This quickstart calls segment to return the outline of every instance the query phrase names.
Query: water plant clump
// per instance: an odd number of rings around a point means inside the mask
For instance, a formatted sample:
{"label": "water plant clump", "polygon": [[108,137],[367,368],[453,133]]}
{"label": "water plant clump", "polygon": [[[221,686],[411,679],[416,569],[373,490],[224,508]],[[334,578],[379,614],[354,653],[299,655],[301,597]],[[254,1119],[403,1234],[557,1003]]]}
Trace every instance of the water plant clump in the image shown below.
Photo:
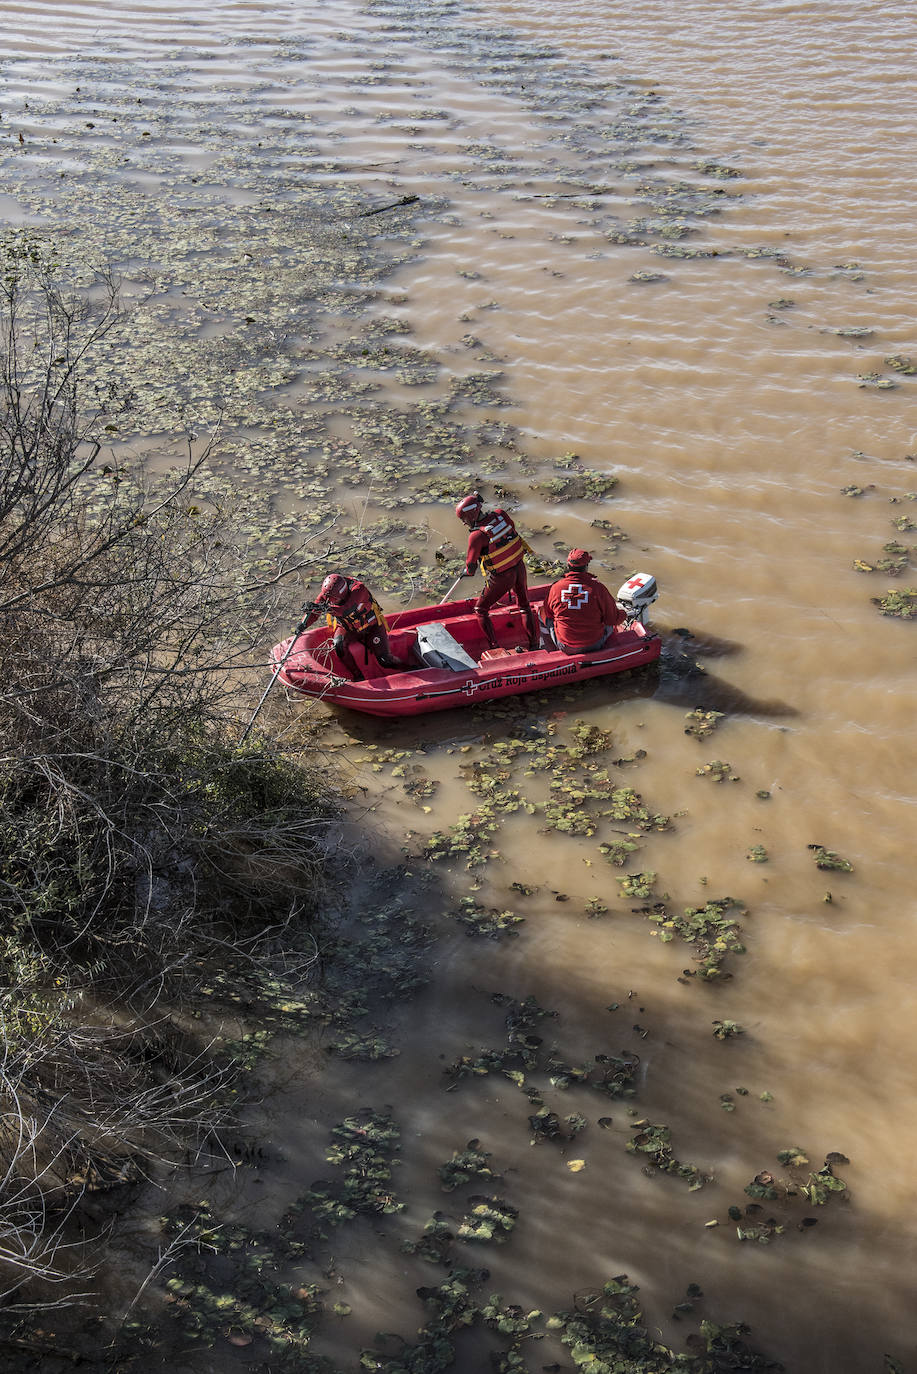
{"label": "water plant clump", "polygon": [[327,1238],[322,1226],[336,1226],[353,1219],[360,1214],[391,1214],[403,1210],[404,1205],[392,1191],[391,1180],[400,1138],[399,1130],[389,1115],[365,1108],[332,1128],[332,1143],[325,1155],[327,1162],[340,1167],[343,1172],[342,1180],[316,1182],[294,1205],[293,1211],[309,1209],[316,1223],[316,1236]]}
{"label": "water plant clump", "polygon": [[884,358],[885,365],[890,367],[895,371],[902,375],[909,376],[917,375],[917,365],[909,356],[903,355],[891,355]]}
{"label": "water plant clump", "polygon": [[566,475],[558,475],[536,483],[534,488],[547,500],[561,504],[573,500],[598,502],[607,499],[614,491],[618,484],[618,477],[590,469],[583,469]]}
{"label": "water plant clump", "polygon": [[663,1124],[652,1125],[647,1121],[635,1121],[636,1132],[626,1144],[628,1152],[646,1155],[650,1161],[643,1171],[650,1174],[656,1170],[678,1176],[688,1182],[690,1191],[697,1191],[711,1180],[698,1166],[681,1162],[674,1155],[671,1128]]}
{"label": "water plant clump", "polygon": [[739,1024],[730,1020],[716,1020],[712,1023],[714,1028],[713,1033],[714,1037],[720,1040],[724,1040],[736,1038],[744,1033],[744,1028]]}
{"label": "water plant clump", "polygon": [[859,559],[853,560],[853,566],[856,571],[867,573],[879,572],[891,576],[899,576],[910,564],[909,549],[896,541],[884,546],[886,556],[870,561]]}
{"label": "water plant clump", "polygon": [[657,903],[651,908],[643,908],[639,911],[658,927],[659,938],[666,943],[678,937],[693,946],[693,959],[701,966],[696,970],[684,970],[687,976],[699,975],[704,981],[725,980],[733,975],[723,967],[729,954],[745,953],[745,947],[741,939],[741,929],[734,913],[745,911],[745,904],[737,899],[727,897],[707,902],[703,907],[686,907],[681,914],[672,914],[664,903]]}
{"label": "water plant clump", "polygon": [[460,901],[457,919],[465,928],[466,934],[470,937],[482,937],[499,940],[502,936],[518,934],[515,927],[526,919],[508,910],[486,909],[481,906],[471,897],[465,897]]}
{"label": "water plant clump", "polygon": [[[783,1166],[797,1171],[797,1177],[779,1178],[769,1170],[761,1170],[743,1190],[752,1201],[743,1208],[732,1204],[728,1210],[729,1218],[737,1224],[736,1231],[738,1240],[767,1245],[777,1236],[786,1234],[792,1223],[799,1232],[805,1232],[817,1224],[817,1218],[799,1215],[798,1199],[802,1198],[811,1206],[825,1206],[833,1195],[842,1195],[849,1200],[846,1182],[835,1174],[834,1169],[838,1164],[849,1164],[849,1159],[839,1152],[830,1152],[820,1170],[809,1172],[804,1182],[799,1176],[809,1165],[808,1155],[796,1145],[777,1152],[777,1159]],[[767,1217],[762,1215],[764,1202],[779,1204],[780,1215]]]}
{"label": "water plant clump", "polygon": [[[625,822],[637,833],[668,830],[671,818],[653,812],[634,788],[620,786],[602,762],[613,746],[612,732],[578,719],[561,732],[556,721],[533,721],[530,728],[520,729],[520,707],[511,705],[502,709],[509,718],[510,737],[487,736],[476,754],[469,745],[460,750],[466,756],[459,769],[465,784],[480,802],[475,811],[461,816],[448,832],[438,830],[425,842],[424,855],[431,859],[465,856],[466,868],[481,866],[499,854],[492,843],[504,818],[518,812],[541,817],[546,829],[587,837],[598,834],[610,822]],[[629,758],[612,760],[612,765],[639,764],[647,754],[639,749]],[[534,789],[541,775],[548,775],[548,796]],[[605,841],[601,844],[616,845],[618,841]],[[617,852],[624,856],[624,842]],[[492,714],[502,719],[498,708]]]}
{"label": "water plant clump", "polygon": [[473,1325],[477,1317],[475,1288],[488,1277],[488,1270],[455,1267],[441,1285],[421,1287],[417,1291],[426,1310],[425,1322],[418,1332],[418,1340],[411,1345],[398,1336],[377,1337],[378,1344],[394,1349],[392,1353],[366,1348],[361,1352],[359,1365],[360,1371],[371,1371],[377,1374],[443,1374],[453,1366],[456,1352],[455,1343],[457,1334],[463,1329]]}
{"label": "water plant clump", "polygon": [[421,1235],[415,1240],[405,1240],[400,1247],[404,1254],[418,1255],[429,1262],[451,1267],[454,1262],[452,1245],[456,1238],[453,1221],[441,1211],[437,1211],[425,1224]]}
{"label": "water plant clump", "polygon": [[519,1211],[504,1199],[492,1196],[473,1196],[468,1201],[469,1210],[462,1219],[457,1230],[457,1238],[468,1242],[481,1243],[492,1241],[503,1243],[513,1230]]}
{"label": "water plant clump", "polygon": [[684,733],[699,739],[705,738],[716,729],[724,713],[715,711],[705,711],[697,707],[695,710],[687,714],[686,718],[690,723],[685,729]]}
{"label": "water plant clump", "polygon": [[[688,1353],[679,1354],[653,1337],[636,1295],[639,1290],[624,1273],[606,1281],[600,1288],[575,1293],[570,1307],[550,1314],[511,1303],[498,1293],[478,1297],[478,1291],[489,1276],[488,1270],[456,1267],[442,1284],[417,1289],[426,1310],[426,1320],[413,1344],[391,1334],[378,1335],[375,1347],[361,1351],[360,1369],[368,1374],[443,1374],[454,1366],[462,1331],[479,1324],[509,1344],[490,1351],[488,1366],[496,1374],[522,1374],[531,1369],[533,1342],[555,1339],[567,1348],[576,1367],[592,1374],[666,1374],[681,1370],[688,1374],[723,1374],[727,1371],[777,1371],[783,1367],[748,1345],[749,1327],[740,1322],[722,1325],[704,1317],[697,1333],[687,1338]],[[673,1310],[678,1319],[692,1314],[705,1295],[697,1284],[689,1284],[684,1298]],[[553,1371],[561,1366],[544,1363],[541,1356],[538,1367]]]}
{"label": "water plant clump", "polygon": [[562,1091],[578,1085],[612,1098],[630,1098],[636,1094],[635,1082],[640,1064],[639,1056],[623,1049],[619,1054],[600,1052],[584,1063],[568,1063],[556,1048],[546,1047],[543,1038],[536,1033],[543,1019],[556,1017],[556,1013],[542,1008],[531,995],[521,1002],[498,994],[491,999],[497,1004],[506,1006],[506,1045],[461,1056],[443,1071],[448,1081],[447,1091],[453,1091],[463,1080],[499,1072],[522,1090],[537,1110],[529,1119],[535,1138],[570,1139],[586,1126],[585,1120],[575,1113],[562,1121],[543,1101],[544,1083]]}
{"label": "water plant clump", "polygon": [[873,598],[873,604],[878,606],[883,615],[907,620],[917,618],[917,587],[889,590],[883,598]]}
{"label": "water plant clump", "polygon": [[[324,1309],[324,1291],[318,1284],[284,1280],[280,1275],[307,1255],[307,1247],[284,1231],[256,1232],[243,1225],[219,1219],[207,1201],[182,1206],[161,1220],[162,1232],[175,1243],[179,1272],[165,1281],[167,1308],[186,1338],[205,1348],[251,1345],[282,1362],[280,1367],[305,1358]],[[127,1335],[129,1339],[156,1346],[155,1333],[148,1329]],[[317,1358],[307,1366],[316,1373],[331,1366]]]}
{"label": "water plant clump", "polygon": [[716,782],[722,782],[726,780],[735,782],[741,779],[732,772],[732,767],[730,763],[719,760],[714,760],[695,770],[697,776],[709,776]]}
{"label": "water plant clump", "polygon": [[633,899],[649,899],[652,895],[657,876],[655,872],[648,871],[629,874],[617,879],[622,897]]}
{"label": "water plant clump", "polygon": [[471,1182],[481,1179],[496,1181],[500,1176],[493,1171],[487,1161],[491,1158],[490,1152],[482,1150],[480,1139],[474,1138],[467,1143],[464,1149],[454,1152],[451,1160],[439,1167],[438,1172],[444,1190],[450,1192]]}
{"label": "water plant clump", "polygon": [[841,856],[821,845],[812,843],[807,846],[813,853],[813,857],[817,868],[821,870],[843,872],[849,873],[854,871],[854,865]]}

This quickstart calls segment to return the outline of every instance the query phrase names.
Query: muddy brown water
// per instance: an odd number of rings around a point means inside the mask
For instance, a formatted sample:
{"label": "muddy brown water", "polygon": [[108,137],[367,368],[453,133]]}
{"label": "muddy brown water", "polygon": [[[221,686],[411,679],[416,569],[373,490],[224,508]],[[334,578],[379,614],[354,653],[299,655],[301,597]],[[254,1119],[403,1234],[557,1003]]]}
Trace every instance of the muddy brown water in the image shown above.
{"label": "muddy brown water", "polygon": [[[526,916],[516,939],[471,940],[447,925],[424,994],[398,1009],[390,1035],[401,1055],[379,1064],[342,1064],[294,1044],[286,1048],[259,1123],[275,1167],[214,1183],[214,1194],[259,1222],[322,1173],[328,1126],[360,1104],[392,1104],[402,1129],[401,1189],[414,1235],[436,1206],[435,1167],[475,1135],[493,1152],[521,1218],[507,1246],[486,1248],[493,1292],[550,1311],[621,1271],[639,1282],[651,1325],[676,1344],[684,1333],[668,1315],[690,1281],[702,1284],[710,1316],[749,1321],[760,1344],[798,1374],[882,1371],[884,1351],[908,1364],[917,1354],[913,1297],[914,778],[915,626],[880,614],[872,599],[917,583],[917,382],[886,360],[917,356],[917,235],[910,195],[917,150],[911,14],[906,6],[704,0],[500,5],[200,5],[6,4],[0,9],[1,217],[53,227],[62,179],[95,176],[98,205],[127,197],[139,224],[181,179],[216,206],[260,203],[226,164],[220,145],[264,148],[263,177],[358,189],[372,205],[418,195],[405,262],[381,280],[372,312],[399,322],[437,367],[429,398],[473,372],[500,371],[500,403],[476,412],[517,430],[529,470],[474,468],[507,489],[543,557],[573,543],[595,549],[598,571],[614,587],[636,566],[656,573],[671,658],[657,681],[532,698],[521,718],[526,730],[581,719],[613,732],[613,757],[647,755],[620,775],[674,825],[643,840],[637,868],[654,870],[676,909],[730,893],[748,904],[734,980],[719,988],[677,981],[690,951],[652,938],[589,838],[542,832],[537,816],[509,815],[494,843],[501,857],[474,871],[417,858],[423,839],[475,807],[458,768],[520,725],[468,712],[397,728],[342,718],[330,734],[355,792],[341,847],[356,853],[368,903],[382,899],[364,850],[415,875],[402,879],[418,914],[452,911],[461,894]],[[591,1125],[567,1150],[529,1143],[526,1098],[490,1078],[443,1093],[442,1065],[501,1036],[489,991],[532,996],[559,1015],[552,1032],[571,1059],[626,1045],[641,1055],[640,1113],[671,1126],[678,1153],[717,1177],[699,1193],[668,1176],[647,1177],[626,1150],[627,1106],[569,1098]],[[316,1343],[349,1371],[377,1329],[411,1334],[423,1318],[413,1290],[440,1277],[353,1227],[335,1235],[336,1293],[354,1312]],[[740,1245],[725,1210],[788,1145],[846,1154],[850,1202],[832,1198],[813,1229]],[[533,486],[567,453],[620,483],[605,502],[550,502]],[[441,786],[422,806],[372,753],[405,748]],[[450,502],[421,501],[428,547],[459,543]],[[856,571],[894,541],[910,552],[899,578]],[[379,490],[358,481],[337,490],[354,512],[386,513]],[[314,402],[308,375],[294,372],[278,384],[295,418]],[[726,713],[705,741],[685,735],[686,712],[697,706]],[[853,874],[818,872],[810,844],[832,849],[855,865]],[[686,671],[680,651],[717,644],[729,651],[699,657],[708,678]],[[279,149],[267,135],[281,114],[303,132]],[[234,1368],[228,1348],[194,1356],[196,1369]],[[386,376],[382,399],[404,406],[416,389]],[[715,1018],[740,1022],[744,1037],[720,1043],[710,1033]],[[141,106],[150,128],[118,129],[128,100]],[[728,761],[737,782],[696,776],[710,760]],[[455,1367],[473,1374],[487,1359],[471,1342]],[[224,328],[200,312],[190,322],[203,340]],[[610,520],[627,538],[602,540],[593,520]],[[321,327],[347,337],[346,312]],[[590,899],[611,909],[590,920]]]}

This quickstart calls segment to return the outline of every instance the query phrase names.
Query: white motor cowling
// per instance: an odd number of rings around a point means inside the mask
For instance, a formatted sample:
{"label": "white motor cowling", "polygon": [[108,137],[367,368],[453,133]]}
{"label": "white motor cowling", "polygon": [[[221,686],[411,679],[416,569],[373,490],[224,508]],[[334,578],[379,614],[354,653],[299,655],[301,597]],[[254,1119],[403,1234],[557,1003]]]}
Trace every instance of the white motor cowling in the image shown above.
{"label": "white motor cowling", "polygon": [[631,575],[618,590],[616,600],[625,612],[629,620],[634,620],[646,625],[649,607],[658,599],[656,579],[652,574],[638,572]]}

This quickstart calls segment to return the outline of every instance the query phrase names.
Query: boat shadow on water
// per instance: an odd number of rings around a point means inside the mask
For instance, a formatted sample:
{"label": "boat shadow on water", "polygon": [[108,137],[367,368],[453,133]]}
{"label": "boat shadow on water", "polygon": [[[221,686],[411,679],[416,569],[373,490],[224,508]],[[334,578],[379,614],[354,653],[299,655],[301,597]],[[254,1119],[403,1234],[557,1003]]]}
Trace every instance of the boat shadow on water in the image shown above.
{"label": "boat shadow on water", "polygon": [[742,652],[744,645],[706,633],[695,633],[686,628],[666,629],[656,626],[656,631],[663,642],[659,660],[645,671],[652,671],[657,683],[651,694],[655,699],[674,705],[685,705],[693,709],[719,712],[725,715],[744,715],[774,718],[798,716],[798,709],[783,701],[753,697],[708,671],[697,659],[727,658]]}

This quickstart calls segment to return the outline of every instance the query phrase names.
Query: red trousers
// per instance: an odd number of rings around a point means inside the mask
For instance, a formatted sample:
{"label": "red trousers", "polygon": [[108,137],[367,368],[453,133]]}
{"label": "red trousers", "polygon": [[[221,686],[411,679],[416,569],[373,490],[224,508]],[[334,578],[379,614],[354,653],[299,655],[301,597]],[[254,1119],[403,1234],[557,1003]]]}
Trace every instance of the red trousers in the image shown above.
{"label": "red trousers", "polygon": [[474,603],[475,612],[490,647],[497,647],[496,638],[488,610],[505,595],[511,594],[520,610],[524,613],[530,649],[538,649],[540,642],[540,635],[535,617],[528,600],[526,568],[522,559],[514,566],[500,573],[489,574],[485,589]]}

